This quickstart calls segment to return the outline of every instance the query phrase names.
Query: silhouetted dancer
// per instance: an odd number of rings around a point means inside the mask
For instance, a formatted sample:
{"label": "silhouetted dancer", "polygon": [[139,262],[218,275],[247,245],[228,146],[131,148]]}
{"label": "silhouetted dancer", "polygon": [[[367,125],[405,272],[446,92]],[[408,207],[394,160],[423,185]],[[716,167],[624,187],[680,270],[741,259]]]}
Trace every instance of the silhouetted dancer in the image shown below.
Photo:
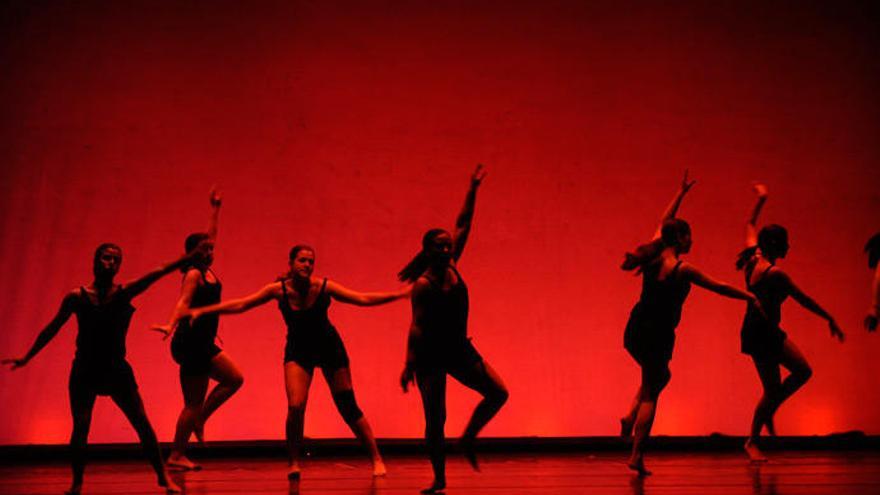
{"label": "silhouetted dancer", "polygon": [[[831,335],[843,342],[844,335],[833,318],[812,299],[798,288],[789,276],[775,265],[778,259],[784,258],[789,248],[787,230],[779,225],[766,225],[756,235],[756,225],[758,217],[767,197],[767,188],[762,184],[755,184],[758,199],[746,228],[746,249],[741,252],[736,263],[737,269],[744,270],[747,287],[757,297],[763,312],[750,305],[746,312],[741,331],[741,351],[751,356],[763,386],[763,394],[755,409],[749,437],[745,445],[746,452],[753,462],[763,462],[767,460],[758,447],[758,442],[762,427],[766,426],[769,435],[775,435],[774,415],[779,406],[807,382],[812,373],[810,366],[798,348],[780,327],[782,303],[790,296],[805,308],[828,321]],[[781,380],[780,365],[786,368],[790,373],[785,380]]]}
{"label": "silhouetted dancer", "polygon": [[114,403],[120,408],[134,428],[158,478],[159,485],[174,493],[181,490],[167,475],[155,433],[148,420],[132,369],[126,359],[126,335],[135,309],[130,302],[163,276],[179,268],[204,252],[202,247],[131,282],[121,285],[113,284],[122,260],[122,251],[116,244],[104,243],[96,249],[93,261],[94,282],[87,287],[81,286],[66,295],[57,314],[40,333],[32,347],[23,358],[2,360],[4,364],[10,363],[14,369],[24,366],[53,339],[72,314],[76,315],[78,327],[76,342],[76,351],[69,379],[69,394],[73,425],[70,446],[73,480],[68,493],[77,495],[81,492],[86,461],[86,444],[96,397],[100,395],[110,396]]}
{"label": "silhouetted dancer", "polygon": [[465,246],[471,227],[477,191],[485,175],[482,165],[478,165],[473,175],[463,208],[457,219],[454,236],[442,229],[432,229],[423,235],[422,250],[398,273],[401,281],[414,282],[412,296],[412,322],[408,337],[406,363],[401,376],[401,385],[406,393],[408,384],[415,380],[420,392],[425,414],[425,437],[434,475],[434,482],[421,492],[430,493],[442,490],[446,487],[444,454],[446,409],[446,374],[450,375],[464,385],[478,392],[483,396],[466,427],[460,442],[463,452],[474,469],[479,469],[473,447],[477,434],[499,410],[508,398],[508,392],[500,377],[479,354],[467,336],[467,323],[469,304],[467,288],[456,266]]}
{"label": "silhouetted dancer", "polygon": [[[204,442],[204,425],[208,418],[243,385],[243,376],[229,355],[215,344],[219,319],[216,315],[200,319],[195,325],[189,319],[181,318],[188,309],[219,303],[221,299],[221,282],[211,268],[218,227],[218,218],[222,199],[219,193],[212,189],[210,196],[212,213],[208,231],[190,234],[185,241],[185,249],[187,253],[193,252],[201,243],[205,255],[194,258],[192,262],[183,268],[184,275],[180,297],[167,325],[157,325],[152,328],[165,334],[165,338],[172,334],[171,351],[174,360],[180,365],[179,376],[184,402],[184,406],[177,421],[173,446],[167,461],[167,466],[182,470],[200,470],[200,466],[186,457],[186,448],[190,437],[194,432],[199,442]],[[207,390],[211,378],[218,383],[208,395]]]}
{"label": "silhouetted dancer", "polygon": [[621,418],[621,436],[627,438],[634,434],[632,453],[627,465],[640,475],[650,475],[644,464],[644,447],[654,420],[659,395],[669,382],[671,375],[668,364],[672,356],[675,338],[675,330],[680,321],[682,306],[689,292],[692,283],[727,297],[744,300],[755,300],[752,295],[727,284],[713,279],[695,267],[679,259],[680,255],[688,253],[692,244],[690,227],[687,222],[675,217],[683,198],[695,182],[689,182],[686,171],[680,188],[665,212],[651,242],[640,246],[632,253],[627,253],[622,270],[638,270],[643,279],[641,296],[631,312],[624,336],[624,346],[641,368],[641,384],[627,415]]}
{"label": "silhouetted dancer", "polygon": [[865,247],[865,251],[868,255],[868,265],[874,272],[874,276],[872,286],[872,302],[864,321],[864,325],[867,330],[871,332],[876,331],[878,324],[878,318],[880,318],[880,264],[877,263],[880,261],[880,233],[877,233],[869,239]]}
{"label": "silhouetted dancer", "polygon": [[255,293],[248,296],[214,305],[192,309],[190,313],[194,324],[207,315],[241,313],[275,299],[287,326],[287,340],[284,356],[285,383],[288,401],[286,432],[289,454],[288,479],[300,478],[299,449],[303,438],[304,416],[308,393],[315,367],[320,367],[329,386],[333,400],[342,418],[368,450],[372,460],[374,476],[383,476],[386,470],[369,424],[355,401],[348,356],[339,334],[328,318],[328,311],[332,298],[341,302],[362,306],[373,306],[388,303],[409,295],[409,286],[393,292],[378,292],[364,293],[353,291],[325,278],[314,277],[315,250],[309,246],[297,245],[291,249],[289,257],[289,272],[282,280],[272,283]]}

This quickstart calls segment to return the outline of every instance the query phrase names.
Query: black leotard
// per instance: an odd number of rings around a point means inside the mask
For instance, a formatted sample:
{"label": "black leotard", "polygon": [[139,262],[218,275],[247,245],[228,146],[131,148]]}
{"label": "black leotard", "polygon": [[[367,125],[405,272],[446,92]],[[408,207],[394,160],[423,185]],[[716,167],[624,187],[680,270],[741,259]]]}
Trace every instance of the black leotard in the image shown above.
{"label": "black leotard", "polygon": [[469,306],[468,288],[455,266],[451,267],[457,278],[457,283],[447,290],[443,289],[442,285],[427,277],[431,287],[424,296],[422,335],[416,350],[416,365],[419,370],[440,369],[450,370],[469,368],[482,361],[482,358],[468,338],[467,325]]}
{"label": "black leotard", "polygon": [[637,362],[641,364],[648,362],[668,362],[672,356],[675,339],[675,330],[680,321],[683,304],[690,290],[690,282],[681,279],[677,274],[683,261],[679,261],[663,281],[658,279],[661,264],[646,268],[642,274],[643,281],[640,299],[633,308],[624,333],[624,346]]}
{"label": "black leotard", "polygon": [[760,303],[765,315],[761,314],[753,305],[749,304],[741,330],[741,352],[751,355],[757,359],[778,359],[781,355],[787,334],[780,328],[781,316],[781,305],[788,296],[786,288],[773,277],[768,277],[773,264],[763,271],[754,285],[750,282],[756,263],[745,269],[746,284],[749,291],[753,293]]}
{"label": "black leotard", "polygon": [[[219,321],[219,315],[211,314],[200,317],[193,326],[188,318],[180,322],[171,343],[172,358],[180,365],[180,374],[185,375],[204,375],[209,373],[211,366],[211,360],[222,351],[215,343]],[[221,301],[222,284],[215,275],[216,283],[208,283],[204,272],[200,272],[203,282],[197,286],[192,297],[190,308],[196,308],[215,304]]]}
{"label": "black leotard", "polygon": [[317,298],[311,306],[305,309],[295,310],[290,306],[287,290],[287,280],[281,280],[283,296],[279,303],[279,307],[287,327],[287,336],[284,359],[285,362],[294,362],[310,372],[316,367],[320,367],[326,372],[349,366],[349,359],[341,338],[329,319],[328,312],[331,300],[326,291],[327,280],[325,277]]}
{"label": "black leotard", "polygon": [[93,395],[109,395],[136,390],[137,386],[130,366],[126,360],[126,337],[130,322],[135,309],[127,295],[120,286],[116,286],[106,302],[93,302],[84,287],[81,287],[74,309],[78,324],[78,330],[76,340],[76,350],[69,381],[69,390],[72,396]]}

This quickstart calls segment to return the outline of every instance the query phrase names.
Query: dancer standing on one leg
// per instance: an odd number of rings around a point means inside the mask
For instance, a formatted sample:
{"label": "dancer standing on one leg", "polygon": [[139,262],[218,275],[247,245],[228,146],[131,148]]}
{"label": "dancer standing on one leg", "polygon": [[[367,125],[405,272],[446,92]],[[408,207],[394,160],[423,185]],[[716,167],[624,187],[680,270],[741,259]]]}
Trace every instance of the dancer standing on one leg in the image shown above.
{"label": "dancer standing on one leg", "polygon": [[480,393],[484,397],[476,408],[461,438],[461,446],[470,463],[477,470],[474,443],[477,434],[499,410],[508,398],[508,392],[500,377],[479,354],[467,336],[467,322],[469,302],[467,288],[456,266],[463,250],[470,231],[478,188],[485,175],[482,165],[478,165],[471,179],[471,184],[462,210],[458,217],[454,236],[441,229],[430,229],[422,238],[422,250],[398,275],[402,281],[413,282],[412,305],[413,317],[408,339],[406,362],[400,381],[404,391],[414,379],[417,383],[424,407],[426,442],[434,473],[434,482],[422,493],[433,493],[446,488],[444,440],[446,375],[450,375],[464,385]]}
{"label": "dancer standing on one leg", "polygon": [[374,476],[383,476],[386,471],[369,424],[355,401],[348,356],[338,332],[330,321],[327,314],[332,298],[341,302],[362,306],[373,306],[388,303],[407,296],[411,288],[407,287],[395,292],[382,292],[364,293],[353,291],[325,278],[313,277],[315,251],[310,246],[298,245],[290,250],[288,276],[282,280],[268,285],[252,295],[214,305],[192,309],[190,312],[194,326],[207,315],[241,313],[276,299],[288,329],[284,360],[285,383],[288,400],[286,431],[289,453],[288,479],[300,478],[299,449],[302,441],[305,409],[314,368],[320,367],[329,386],[335,404],[342,418],[368,450],[372,460]]}
{"label": "dancer standing on one leg", "polygon": [[864,322],[865,328],[869,331],[874,332],[878,325],[878,318],[880,318],[880,262],[880,232],[870,238],[865,247],[865,251],[868,255],[868,266],[875,271],[872,286],[872,303]]}
{"label": "dancer standing on one leg", "polygon": [[[781,404],[805,384],[812,374],[811,368],[803,355],[780,327],[782,304],[789,295],[805,308],[828,321],[831,336],[843,341],[844,335],[833,318],[811,298],[800,290],[786,273],[776,266],[776,261],[785,256],[789,248],[787,230],[779,225],[766,225],[756,235],[756,222],[767,196],[766,186],[755,184],[758,199],[747,225],[746,248],[739,256],[736,266],[744,271],[747,287],[757,297],[764,314],[751,305],[747,310],[741,331],[741,351],[751,356],[763,386],[764,392],[755,410],[749,437],[745,445],[745,450],[752,461],[763,462],[766,458],[757,446],[762,427],[766,426],[769,434],[775,435],[774,414]],[[781,380],[780,364],[790,372],[785,380]]]}
{"label": "dancer standing on one leg", "polygon": [[70,445],[73,479],[68,493],[76,495],[81,492],[86,461],[86,447],[93,409],[97,395],[108,395],[121,410],[135,429],[160,483],[169,492],[180,492],[179,488],[167,475],[155,433],[148,420],[133,372],[126,358],[125,338],[135,309],[130,302],[163,276],[179,268],[202,253],[201,246],[192,253],[153,271],[129,283],[121,285],[115,284],[114,279],[122,262],[122,250],[114,244],[107,243],[99,246],[95,252],[93,263],[94,281],[87,287],[83,286],[73,290],[64,298],[58,312],[49,324],[41,331],[32,347],[23,358],[2,360],[4,364],[12,364],[12,370],[24,366],[52,340],[72,315],[76,315],[78,326],[75,355],[69,379],[69,394],[73,424]]}
{"label": "dancer standing on one leg", "polygon": [[752,295],[722,282],[716,281],[693,266],[679,259],[680,255],[689,252],[692,244],[690,227],[685,221],[675,217],[682,200],[694,183],[688,181],[686,171],[681,187],[666,211],[652,241],[637,248],[634,253],[628,253],[622,266],[624,270],[639,270],[643,279],[641,296],[631,313],[624,335],[624,346],[641,368],[641,384],[628,414],[621,419],[621,434],[624,438],[634,435],[632,451],[628,466],[642,475],[652,474],[644,466],[644,447],[653,423],[659,395],[672,377],[668,365],[672,355],[675,338],[675,330],[680,320],[682,306],[690,290],[691,283],[727,297],[750,301],[756,300]]}
{"label": "dancer standing on one leg", "polygon": [[[210,196],[212,214],[208,232],[190,234],[185,241],[186,252],[191,253],[201,244],[204,256],[198,256],[186,267],[180,296],[168,325],[152,327],[168,336],[173,333],[171,348],[173,358],[180,366],[179,375],[185,405],[178,418],[173,446],[167,461],[169,467],[186,470],[197,470],[201,468],[185,456],[188,441],[193,431],[200,442],[204,441],[203,428],[205,421],[240,388],[243,382],[243,376],[227,353],[215,344],[219,320],[216,315],[200,319],[196,325],[180,317],[189,309],[219,303],[221,296],[221,283],[211,268],[217,231],[219,213],[222,197],[213,189]],[[207,394],[210,379],[217,381],[217,385]]]}

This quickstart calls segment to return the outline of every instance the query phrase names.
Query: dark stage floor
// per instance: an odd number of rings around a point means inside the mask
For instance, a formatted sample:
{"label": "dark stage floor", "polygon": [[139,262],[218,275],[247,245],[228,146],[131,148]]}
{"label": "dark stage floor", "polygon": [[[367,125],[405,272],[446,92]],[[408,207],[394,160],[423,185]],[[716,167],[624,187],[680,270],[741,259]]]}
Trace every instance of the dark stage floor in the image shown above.
{"label": "dark stage floor", "polygon": [[[459,457],[451,457],[448,468],[449,494],[558,494],[569,493],[612,494],[865,494],[880,493],[880,452],[777,452],[770,463],[760,467],[750,467],[742,455],[731,453],[655,453],[648,461],[655,474],[642,480],[630,474],[623,463],[625,456],[617,453],[587,454],[488,454],[483,456],[482,472],[473,472]],[[285,461],[276,458],[254,459],[207,459],[202,472],[175,474],[175,479],[185,486],[185,493],[205,495],[242,493],[261,494],[393,494],[416,493],[430,481],[430,468],[425,458],[411,456],[394,456],[386,459],[390,475],[373,481],[366,459],[344,457],[306,460],[302,482],[295,486],[285,479]],[[89,468],[83,494],[139,494],[162,493],[156,486],[146,462],[127,461],[95,461]],[[69,485],[69,470],[63,463],[0,466],[0,494],[60,494]]]}

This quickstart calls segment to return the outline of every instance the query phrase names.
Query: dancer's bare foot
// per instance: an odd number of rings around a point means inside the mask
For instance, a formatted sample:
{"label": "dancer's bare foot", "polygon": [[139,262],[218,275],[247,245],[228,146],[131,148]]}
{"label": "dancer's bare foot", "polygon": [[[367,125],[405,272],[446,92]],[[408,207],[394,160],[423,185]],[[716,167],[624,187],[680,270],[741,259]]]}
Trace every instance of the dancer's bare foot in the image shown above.
{"label": "dancer's bare foot", "polygon": [[73,481],[69,489],[65,493],[65,495],[80,495],[82,490],[82,483],[81,479],[80,481]]}
{"label": "dancer's bare foot", "polygon": [[620,419],[620,426],[621,424],[620,436],[625,439],[631,437],[634,425],[634,421],[629,418],[624,417]]}
{"label": "dancer's bare foot", "polygon": [[758,447],[756,443],[750,439],[745,442],[744,448],[749,458],[751,463],[764,463],[768,461],[768,460],[761,450]]}
{"label": "dancer's bare foot", "polygon": [[631,457],[627,464],[627,465],[631,470],[636,471],[639,476],[649,476],[653,473],[646,469],[642,455],[637,457]]}
{"label": "dancer's bare foot", "polygon": [[421,490],[420,493],[425,494],[432,494],[436,493],[441,492],[445,489],[446,485],[445,479],[435,479],[430,486],[426,488]]}
{"label": "dancer's bare foot", "polygon": [[166,474],[160,476],[158,480],[158,486],[165,488],[166,494],[172,494],[181,493],[182,489],[172,480],[171,481],[170,477]]}
{"label": "dancer's bare foot", "polygon": [[173,470],[186,471],[198,471],[202,469],[202,467],[190,460],[184,455],[173,453],[168,457],[165,465]]}
{"label": "dancer's bare foot", "polygon": [[293,464],[289,465],[287,472],[287,476],[288,480],[299,480],[301,477],[301,471],[298,463]]}
{"label": "dancer's bare foot", "polygon": [[387,472],[386,468],[382,459],[373,460],[373,477],[381,477],[386,476]]}
{"label": "dancer's bare foot", "polygon": [[480,471],[479,465],[476,454],[475,449],[475,439],[467,437],[462,437],[460,441],[460,447],[464,456],[473,469],[478,472]]}

